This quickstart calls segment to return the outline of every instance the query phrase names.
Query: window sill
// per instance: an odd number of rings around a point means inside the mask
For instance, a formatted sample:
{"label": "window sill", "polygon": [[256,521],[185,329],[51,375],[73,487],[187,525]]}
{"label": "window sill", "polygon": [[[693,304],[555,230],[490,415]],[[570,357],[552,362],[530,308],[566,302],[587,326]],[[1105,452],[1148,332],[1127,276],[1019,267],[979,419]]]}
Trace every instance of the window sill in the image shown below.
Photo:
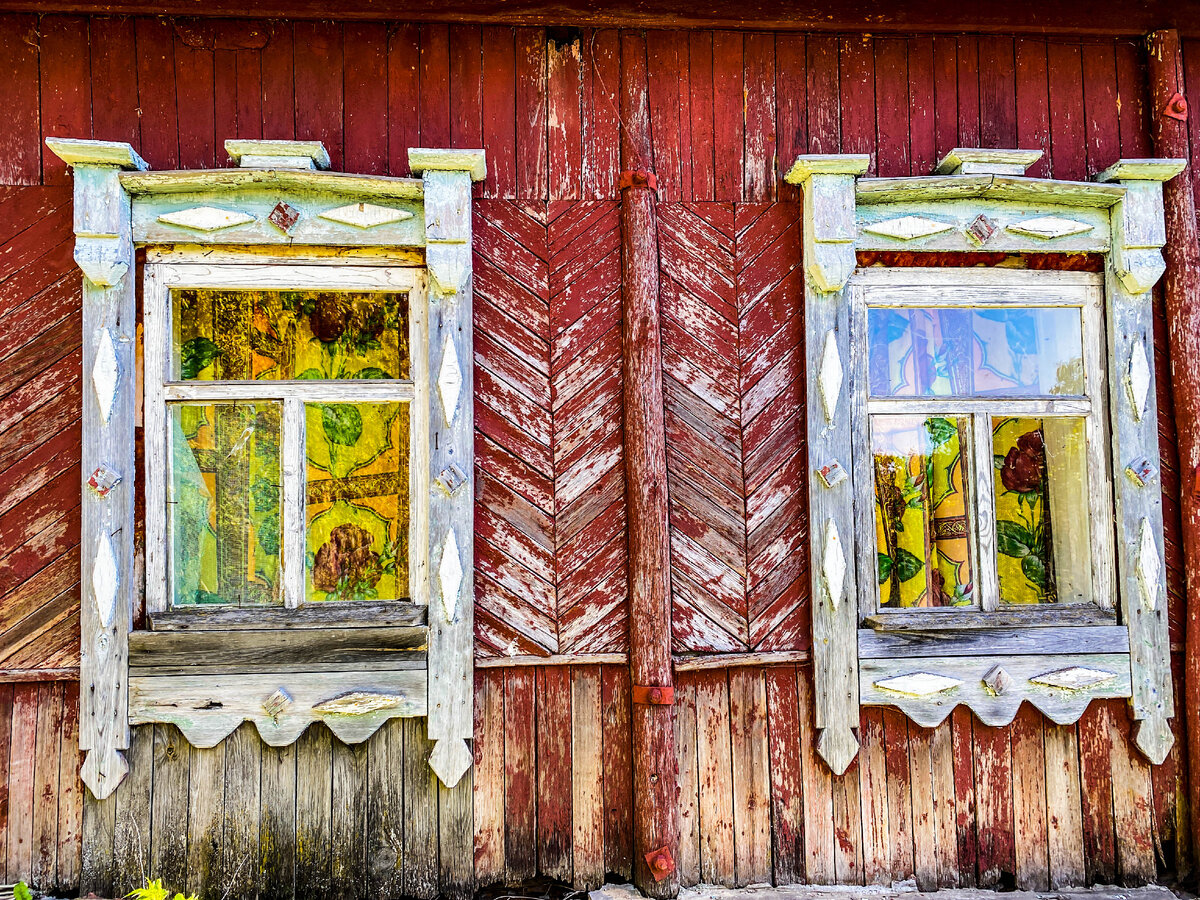
{"label": "window sill", "polygon": [[880,612],[866,618],[863,623],[869,628],[881,632],[904,631],[925,632],[948,631],[965,631],[982,629],[1073,626],[1090,625],[1117,625],[1116,610],[1103,610],[1093,605],[1057,606],[1017,608],[985,612],[977,610],[951,609],[927,609]]}
{"label": "window sill", "polygon": [[426,605],[403,601],[356,601],[350,602],[313,604],[293,609],[277,607],[210,607],[178,608],[148,615],[150,631],[219,631],[238,630],[265,631],[303,629],[419,627],[427,624],[427,609]]}

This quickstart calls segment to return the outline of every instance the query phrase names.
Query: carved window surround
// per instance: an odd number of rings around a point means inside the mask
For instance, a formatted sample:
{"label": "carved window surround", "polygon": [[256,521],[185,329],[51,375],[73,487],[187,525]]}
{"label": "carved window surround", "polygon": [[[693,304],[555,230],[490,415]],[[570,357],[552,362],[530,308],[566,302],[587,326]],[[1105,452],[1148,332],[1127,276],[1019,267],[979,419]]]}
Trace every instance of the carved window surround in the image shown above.
{"label": "carved window surround", "polygon": [[[1025,177],[1041,151],[955,149],[927,177],[863,178],[870,157],[858,155],[799,156],[785,180],[803,188],[808,384],[808,438],[817,750],[836,773],[843,773],[856,754],[860,705],[896,705],[920,725],[935,725],[962,703],[988,724],[1008,723],[1027,699],[1059,723],[1075,722],[1094,697],[1128,697],[1138,726],[1134,740],[1147,759],[1160,764],[1173,744],[1168,720],[1173,714],[1163,555],[1150,290],[1165,271],[1162,184],[1183,170],[1181,160],[1122,160],[1086,183]],[[855,516],[873,516],[875,497],[862,433],[866,427],[865,319],[854,297],[880,270],[856,280],[857,253],[864,251],[920,253],[1103,254],[1104,310],[1086,351],[1097,355],[1108,385],[1099,466],[1111,480],[1112,504],[1104,506],[1116,522],[1111,578],[1115,615],[1096,607],[1008,612],[937,611],[873,616],[877,569],[875,539]],[[965,270],[945,269],[947,285]]]}
{"label": "carved window surround", "polygon": [[[238,169],[152,172],[128,143],[51,138],[46,145],[74,169],[76,261],[83,273],[84,376],[80,747],[85,753],[81,777],[98,800],[110,795],[126,774],[131,722],[173,722],[198,746],[213,746],[244,721],[253,721],[267,744],[288,745],[312,722],[323,721],[346,742],[363,741],[392,716],[426,716],[434,747],[429,764],[448,787],[456,784],[472,763],[473,712],[473,484],[471,183],[486,177],[483,150],[410,149],[408,162],[418,178],[374,177],[324,171],[330,162],[319,141],[228,141],[225,146]],[[201,611],[167,609],[165,582],[146,590],[149,631],[130,632],[143,586],[134,551],[135,495],[148,486],[135,483],[137,286],[130,272],[139,246],[147,259],[147,304],[164,303],[166,283],[281,287],[293,279],[409,294],[427,340],[412,348],[412,365],[427,367],[394,398],[424,405],[412,421],[428,423],[426,436],[413,435],[414,483],[427,486],[413,496],[412,540],[420,540],[410,581],[413,603],[378,602]],[[149,515],[147,572],[165,581],[164,533]],[[302,474],[284,469],[284,499]]]}

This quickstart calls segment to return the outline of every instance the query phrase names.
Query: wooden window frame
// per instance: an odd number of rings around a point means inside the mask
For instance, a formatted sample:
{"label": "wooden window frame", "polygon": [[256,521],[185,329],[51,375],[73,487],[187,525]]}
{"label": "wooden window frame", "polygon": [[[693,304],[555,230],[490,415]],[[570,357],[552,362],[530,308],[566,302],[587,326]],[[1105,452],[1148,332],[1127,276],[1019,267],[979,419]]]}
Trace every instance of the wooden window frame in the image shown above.
{"label": "wooden window frame", "polygon": [[[409,604],[424,607],[429,603],[428,562],[430,499],[428,309],[425,272],[418,267],[325,265],[301,258],[288,263],[213,265],[185,258],[177,262],[146,264],[143,303],[146,520],[147,559],[146,606],[152,629],[158,624],[219,629],[234,623],[254,625],[256,608],[222,604],[202,610],[174,605],[167,574],[172,568],[167,519],[168,447],[170,438],[167,411],[170,401],[279,401],[282,405],[281,452],[282,517],[281,558],[284,609],[297,610],[305,605],[304,407],[307,402],[406,402],[410,425],[409,599],[371,603],[372,615],[388,614],[385,607]],[[410,378],[387,381],[183,381],[172,379],[172,291],[191,288],[230,290],[315,290],[402,293],[408,297],[409,318]],[[363,618],[356,601],[333,601],[321,619],[331,628],[341,619],[353,623]],[[263,628],[285,628],[308,617],[275,616]]]}

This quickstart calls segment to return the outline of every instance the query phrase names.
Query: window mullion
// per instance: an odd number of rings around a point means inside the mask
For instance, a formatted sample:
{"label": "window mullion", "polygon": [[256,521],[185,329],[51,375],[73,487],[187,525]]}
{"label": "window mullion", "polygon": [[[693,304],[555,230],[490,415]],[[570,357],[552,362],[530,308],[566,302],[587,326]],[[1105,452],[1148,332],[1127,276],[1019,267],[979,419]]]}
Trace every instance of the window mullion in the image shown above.
{"label": "window mullion", "polygon": [[167,533],[167,486],[170,475],[168,468],[170,461],[166,406],[162,386],[167,377],[166,364],[169,357],[169,306],[161,266],[146,266],[145,279],[143,328],[143,388],[145,400],[144,435],[146,486],[145,514],[146,520],[147,613],[164,613],[171,601],[167,572],[171,571]]}
{"label": "window mullion", "polygon": [[971,416],[972,426],[972,492],[977,541],[977,561],[974,576],[982,611],[995,611],[999,604],[999,589],[997,563],[996,527],[991,416],[987,413],[978,413]]}
{"label": "window mullion", "polygon": [[282,509],[283,519],[282,535],[283,551],[283,589],[284,603],[287,608],[295,608],[301,605],[304,594],[305,570],[306,491],[305,468],[305,404],[299,397],[288,397],[283,402],[281,455],[283,499]]}

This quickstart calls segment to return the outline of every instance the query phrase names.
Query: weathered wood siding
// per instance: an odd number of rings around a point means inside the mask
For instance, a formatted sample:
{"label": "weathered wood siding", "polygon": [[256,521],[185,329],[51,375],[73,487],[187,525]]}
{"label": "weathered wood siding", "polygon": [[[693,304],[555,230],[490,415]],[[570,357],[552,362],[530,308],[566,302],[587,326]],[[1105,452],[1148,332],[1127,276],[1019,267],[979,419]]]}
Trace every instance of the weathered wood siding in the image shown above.
{"label": "weathered wood siding", "polygon": [[[69,173],[41,144],[49,134],[130,141],[156,169],[225,165],[225,137],[321,138],[339,169],[404,176],[408,146],[486,147],[490,172],[476,202],[477,656],[621,658],[628,648],[618,219],[620,34],[610,31],[374,23],[202,21],[7,15],[0,17],[0,77],[6,86],[6,127],[0,134],[0,671],[70,668],[78,663],[79,278],[71,260]],[[799,196],[778,174],[800,152],[870,152],[873,175],[924,174],[952,146],[1042,147],[1036,174],[1081,179],[1122,157],[1149,156],[1139,42],[969,35],[876,36],[648,31],[645,40],[659,220],[675,652],[805,650],[808,639]],[[880,881],[915,874],[924,884],[1139,880],[1189,862],[1175,856],[1176,836],[1186,832],[1179,751],[1152,771],[1132,749],[1123,705],[1097,704],[1077,726],[1059,728],[1026,711],[1007,729],[984,728],[963,711],[930,732],[889,711],[863,714],[863,754],[845,776],[831,780],[812,754],[810,670],[803,665],[680,673],[676,724],[681,770],[681,873],[685,881]],[[148,875],[195,879],[211,897],[255,859],[264,895],[337,884],[382,897],[377,838],[408,797],[374,760],[415,767],[399,724],[352,751],[318,728],[291,751],[265,749],[245,728],[211,752],[188,749],[171,729],[138,729],[135,774],[109,807],[88,806],[97,828],[89,884],[120,891],[142,874],[126,851],[137,845]],[[476,679],[475,867],[481,883],[547,874],[583,885],[631,866],[628,675],[622,664],[480,669]],[[7,878],[30,877],[41,887],[77,883],[79,844],[69,796],[73,684],[0,687],[0,824]],[[1160,420],[1172,634],[1182,621],[1175,437],[1169,416]],[[420,894],[434,870],[466,861],[412,845],[400,859],[399,887]],[[49,775],[49,748],[57,748],[59,794],[16,805]],[[1162,410],[1170,387],[1160,316],[1156,360]],[[56,803],[53,864],[21,836],[48,833]],[[354,856],[325,860],[334,840],[354,835]],[[1200,44],[1186,46],[1189,77],[1200,84]]]}

